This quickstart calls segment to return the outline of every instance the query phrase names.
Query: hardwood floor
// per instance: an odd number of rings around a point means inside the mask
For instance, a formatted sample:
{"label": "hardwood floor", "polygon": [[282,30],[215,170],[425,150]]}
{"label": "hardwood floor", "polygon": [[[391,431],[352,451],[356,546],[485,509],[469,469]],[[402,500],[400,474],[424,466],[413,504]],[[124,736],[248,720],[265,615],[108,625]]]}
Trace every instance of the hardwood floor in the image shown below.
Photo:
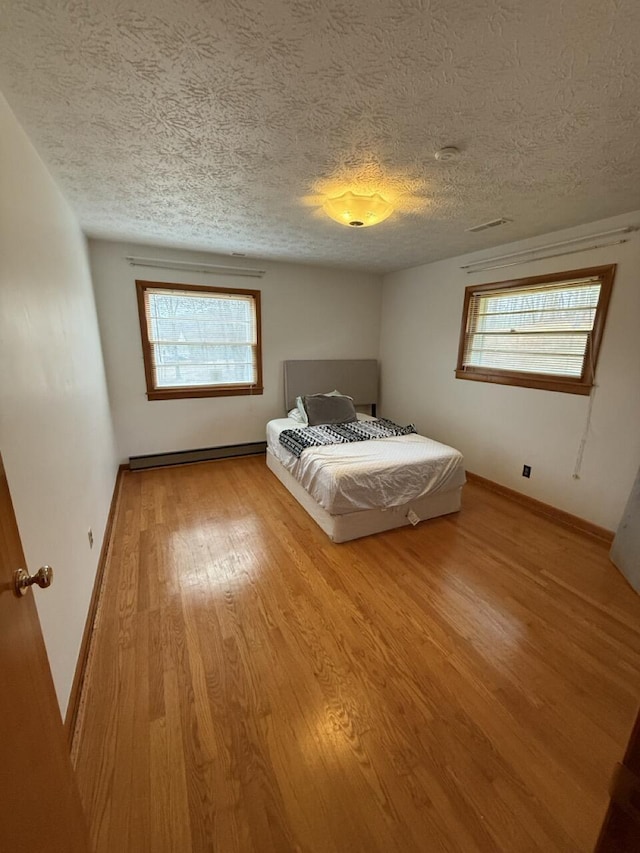
{"label": "hardwood floor", "polygon": [[640,600],[608,560],[606,546],[538,516],[477,485],[466,486],[461,513],[342,545],[333,545],[269,472],[262,457],[253,457],[125,474],[82,703],[75,749],[78,780],[97,853],[287,851],[314,853],[446,851],[591,851],[607,806],[607,787],[614,764],[622,758],[640,700]]}

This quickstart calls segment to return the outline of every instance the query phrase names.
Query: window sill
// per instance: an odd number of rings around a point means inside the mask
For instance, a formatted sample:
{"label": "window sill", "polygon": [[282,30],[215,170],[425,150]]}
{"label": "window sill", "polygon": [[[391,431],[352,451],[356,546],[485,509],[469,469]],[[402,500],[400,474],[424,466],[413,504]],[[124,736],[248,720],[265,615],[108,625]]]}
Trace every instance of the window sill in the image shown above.
{"label": "window sill", "polygon": [[263,394],[263,386],[229,386],[227,387],[204,387],[174,388],[160,389],[147,391],[147,400],[157,400],[186,399],[194,398],[215,397],[244,396],[258,396]]}
{"label": "window sill", "polygon": [[582,395],[590,395],[592,388],[592,384],[578,381],[565,381],[543,377],[538,377],[525,374],[510,374],[486,373],[467,370],[455,370],[456,378],[461,379],[520,387]]}

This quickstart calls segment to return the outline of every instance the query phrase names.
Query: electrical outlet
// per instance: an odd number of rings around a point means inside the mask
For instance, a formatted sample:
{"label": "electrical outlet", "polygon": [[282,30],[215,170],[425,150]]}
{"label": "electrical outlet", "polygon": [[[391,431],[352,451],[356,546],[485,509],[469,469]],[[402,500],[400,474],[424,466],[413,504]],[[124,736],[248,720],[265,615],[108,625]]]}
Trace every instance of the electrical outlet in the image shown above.
{"label": "electrical outlet", "polygon": [[91,548],[93,548],[93,541],[94,543],[93,537],[93,533],[91,528],[89,528],[88,533],[88,539],[90,547]]}
{"label": "electrical outlet", "polygon": [[525,464],[523,467],[522,476],[528,478],[530,478],[531,474],[531,466]]}

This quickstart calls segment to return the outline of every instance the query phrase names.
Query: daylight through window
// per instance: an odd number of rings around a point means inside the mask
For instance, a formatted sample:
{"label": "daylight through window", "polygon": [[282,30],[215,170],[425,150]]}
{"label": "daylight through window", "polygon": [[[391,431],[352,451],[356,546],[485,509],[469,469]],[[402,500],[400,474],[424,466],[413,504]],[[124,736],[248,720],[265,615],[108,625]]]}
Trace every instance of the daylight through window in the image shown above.
{"label": "daylight through window", "polygon": [[255,291],[137,281],[138,296],[148,398],[153,399],[262,393],[260,338],[260,291]]}
{"label": "daylight through window", "polygon": [[605,317],[616,266],[607,266],[494,284],[467,287],[465,295],[462,333],[456,377],[461,378],[584,394],[588,394],[592,386]]}

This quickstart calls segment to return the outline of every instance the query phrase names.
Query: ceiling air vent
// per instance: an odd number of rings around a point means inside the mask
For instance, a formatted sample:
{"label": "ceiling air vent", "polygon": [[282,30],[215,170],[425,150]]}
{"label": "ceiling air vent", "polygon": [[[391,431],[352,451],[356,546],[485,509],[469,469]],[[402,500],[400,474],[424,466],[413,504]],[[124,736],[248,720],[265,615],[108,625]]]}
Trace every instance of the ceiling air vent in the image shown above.
{"label": "ceiling air vent", "polygon": [[499,218],[472,227],[464,230],[468,232],[476,233],[511,222],[511,220],[504,218]]}

